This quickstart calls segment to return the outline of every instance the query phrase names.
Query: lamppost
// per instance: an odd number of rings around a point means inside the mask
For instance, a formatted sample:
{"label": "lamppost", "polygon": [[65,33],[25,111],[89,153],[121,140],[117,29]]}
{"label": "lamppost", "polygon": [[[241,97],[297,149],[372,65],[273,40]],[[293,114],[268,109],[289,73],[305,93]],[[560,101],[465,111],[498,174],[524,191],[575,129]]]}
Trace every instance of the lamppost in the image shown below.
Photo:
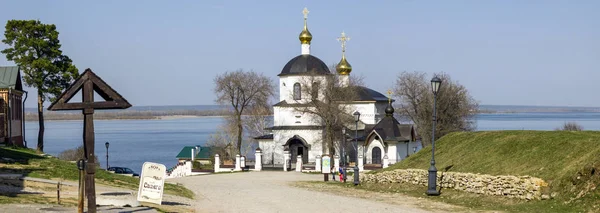
{"label": "lamppost", "polygon": [[360,113],[357,111],[353,113],[355,120],[355,144],[356,156],[356,160],[354,170],[354,184],[355,186],[359,184],[359,177],[358,158],[358,146],[357,137],[358,139],[357,128],[358,122],[360,118]]}
{"label": "lamppost", "polygon": [[342,127],[342,132],[341,143],[339,144],[342,144],[342,154],[341,158],[342,162],[342,170],[344,184],[346,181],[346,156],[345,152],[346,140],[345,127]]}
{"label": "lamppost", "polygon": [[437,170],[435,166],[434,151],[435,153],[435,125],[437,121],[436,116],[436,97],[440,87],[442,81],[436,76],[431,80],[432,90],[434,96],[433,111],[433,117],[432,121],[433,125],[432,132],[432,152],[431,165],[428,171],[428,189],[426,193],[428,195],[432,196],[436,196],[440,194],[440,193],[437,189],[436,185],[437,175]]}
{"label": "lamppost", "polygon": [[106,168],[108,171],[109,167],[108,158],[108,154],[109,142],[105,142],[106,152]]}

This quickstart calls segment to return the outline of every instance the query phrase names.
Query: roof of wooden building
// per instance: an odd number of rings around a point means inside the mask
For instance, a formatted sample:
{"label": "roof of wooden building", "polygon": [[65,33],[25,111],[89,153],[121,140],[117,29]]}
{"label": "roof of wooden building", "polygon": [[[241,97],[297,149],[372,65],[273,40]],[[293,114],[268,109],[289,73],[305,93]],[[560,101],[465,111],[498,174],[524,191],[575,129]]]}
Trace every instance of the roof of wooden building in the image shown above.
{"label": "roof of wooden building", "polygon": [[7,88],[23,91],[22,83],[19,68],[18,66],[0,66],[0,88],[5,89],[9,89]]}

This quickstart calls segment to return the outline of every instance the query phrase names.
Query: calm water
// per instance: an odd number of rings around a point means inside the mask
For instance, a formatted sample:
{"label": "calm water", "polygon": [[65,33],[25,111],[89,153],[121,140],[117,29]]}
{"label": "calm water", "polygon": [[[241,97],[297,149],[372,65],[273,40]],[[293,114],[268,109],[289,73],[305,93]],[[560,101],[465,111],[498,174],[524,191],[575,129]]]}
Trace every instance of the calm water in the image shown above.
{"label": "calm water", "polygon": [[[95,121],[96,144],[96,153],[99,158],[101,167],[106,168],[106,153],[105,142],[110,142],[109,153],[109,165],[114,166],[124,166],[139,172],[143,163],[147,161],[165,164],[169,168],[176,164],[176,156],[184,145],[203,145],[211,134],[224,121],[220,117],[202,117],[200,118],[190,118],[159,120],[101,120]],[[568,113],[522,113],[500,114],[481,114],[476,117],[478,130],[552,130],[566,122],[573,121],[579,123],[587,130],[600,130],[600,112],[576,113],[570,112]],[[82,121],[46,121],[45,152],[56,156],[63,150],[74,148],[82,144]],[[38,122],[26,122],[26,139],[30,148],[36,147]]]}

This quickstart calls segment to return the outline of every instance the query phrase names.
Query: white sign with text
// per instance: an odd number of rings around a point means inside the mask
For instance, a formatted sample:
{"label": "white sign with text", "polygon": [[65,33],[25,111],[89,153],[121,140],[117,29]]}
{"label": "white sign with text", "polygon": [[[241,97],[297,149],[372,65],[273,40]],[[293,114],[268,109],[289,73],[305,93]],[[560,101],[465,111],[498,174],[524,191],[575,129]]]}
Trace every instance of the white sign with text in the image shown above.
{"label": "white sign with text", "polygon": [[331,173],[331,164],[330,157],[326,155],[325,154],[322,158],[322,172],[323,174],[327,174]]}
{"label": "white sign with text", "polygon": [[166,174],[166,169],[165,165],[151,162],[145,162],[143,165],[141,174],[140,175],[140,181],[137,199],[138,201],[145,202],[155,203],[161,205],[164,188],[164,181]]}

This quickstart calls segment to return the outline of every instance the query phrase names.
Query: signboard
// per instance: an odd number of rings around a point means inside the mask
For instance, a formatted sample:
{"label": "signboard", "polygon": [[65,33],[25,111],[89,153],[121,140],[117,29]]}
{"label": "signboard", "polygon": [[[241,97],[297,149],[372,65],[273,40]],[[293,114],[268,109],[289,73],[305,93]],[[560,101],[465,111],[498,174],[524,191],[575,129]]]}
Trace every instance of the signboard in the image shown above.
{"label": "signboard", "polygon": [[164,189],[164,179],[166,175],[166,169],[165,165],[156,163],[148,162],[143,163],[142,171],[140,177],[140,181],[137,200],[144,202],[157,203],[155,204],[161,205],[162,197]]}
{"label": "signboard", "polygon": [[322,173],[325,174],[329,174],[331,171],[331,164],[330,157],[325,155],[322,158]]}

